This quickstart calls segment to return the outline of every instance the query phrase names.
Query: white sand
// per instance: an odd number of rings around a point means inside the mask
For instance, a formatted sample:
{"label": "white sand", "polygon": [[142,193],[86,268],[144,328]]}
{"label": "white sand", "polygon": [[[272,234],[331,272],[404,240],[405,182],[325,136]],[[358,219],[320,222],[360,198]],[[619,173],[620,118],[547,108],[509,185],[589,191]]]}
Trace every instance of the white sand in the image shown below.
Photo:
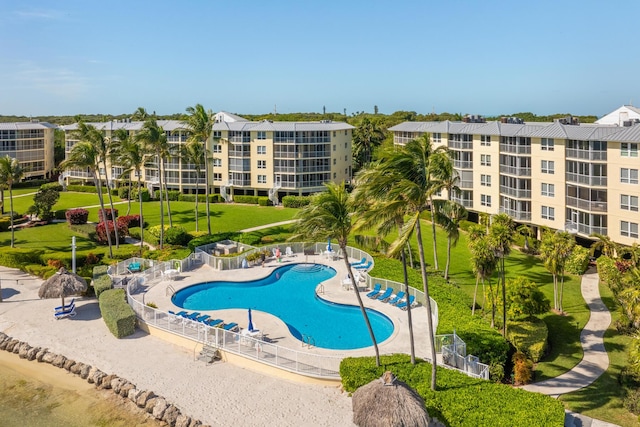
{"label": "white sand", "polygon": [[337,388],[297,383],[265,375],[223,362],[209,364],[194,360],[194,353],[140,332],[119,341],[109,332],[100,316],[97,299],[76,300],[78,315],[72,319],[54,320],[53,309],[60,301],[38,299],[37,292],[42,280],[26,275],[18,270],[0,267],[0,278],[5,300],[0,305],[0,331],[33,346],[46,347],[69,358],[94,366],[107,373],[116,374],[134,383],[139,389],[152,390],[180,408],[186,414],[211,425],[266,426],[296,426],[307,425],[330,426],[352,426],[351,398]]}

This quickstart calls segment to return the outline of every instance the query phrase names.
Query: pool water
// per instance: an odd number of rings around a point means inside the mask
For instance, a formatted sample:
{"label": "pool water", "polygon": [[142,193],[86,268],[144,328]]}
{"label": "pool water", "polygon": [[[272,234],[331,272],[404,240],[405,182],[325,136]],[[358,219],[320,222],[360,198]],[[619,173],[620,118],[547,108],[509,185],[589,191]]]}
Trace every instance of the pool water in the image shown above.
{"label": "pool water", "polygon": [[[285,322],[293,336],[302,341],[303,335],[312,337],[316,347],[340,350],[364,348],[372,345],[371,339],[359,306],[333,303],[318,297],[315,291],[318,284],[335,276],[337,271],[329,267],[317,264],[291,264],[278,268],[265,278],[257,280],[244,282],[214,281],[190,286],[175,293],[172,297],[172,302],[177,306],[188,310],[251,309],[271,313]],[[377,342],[383,342],[393,333],[393,324],[389,318],[376,310],[366,309]],[[261,328],[258,323],[255,328]]]}

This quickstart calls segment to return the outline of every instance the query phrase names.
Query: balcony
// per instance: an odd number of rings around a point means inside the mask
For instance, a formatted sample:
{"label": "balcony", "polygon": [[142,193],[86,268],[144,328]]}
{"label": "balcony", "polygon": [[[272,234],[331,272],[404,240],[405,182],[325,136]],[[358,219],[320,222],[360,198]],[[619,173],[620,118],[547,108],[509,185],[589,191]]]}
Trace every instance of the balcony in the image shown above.
{"label": "balcony", "polygon": [[531,176],[531,168],[529,167],[517,167],[504,165],[500,165],[500,172],[503,173],[511,175],[520,176]]}
{"label": "balcony", "polygon": [[595,151],[576,149],[566,149],[566,158],[585,160],[590,160],[607,161],[607,151]]}
{"label": "balcony", "polygon": [[229,150],[229,152],[228,156],[231,157],[242,158],[246,158],[251,157],[251,152],[247,150]]}
{"label": "balcony", "polygon": [[473,149],[472,142],[454,141],[449,140],[451,141],[448,141],[448,148],[452,149],[465,150],[471,150]]}
{"label": "balcony", "polygon": [[531,212],[524,211],[520,210],[508,209],[509,208],[500,207],[499,211],[500,213],[504,213],[508,215],[512,218],[517,221],[531,221]]}
{"label": "balcony", "polygon": [[459,180],[458,187],[461,189],[473,189],[473,180],[461,180],[460,182]]}
{"label": "balcony", "polygon": [[568,182],[582,184],[592,186],[607,186],[607,177],[599,176],[581,175],[581,174],[566,172],[566,181]]}
{"label": "balcony", "polygon": [[531,154],[531,146],[529,145],[520,145],[502,144],[501,142],[500,147],[500,152],[516,154]]}
{"label": "balcony", "polygon": [[577,224],[578,233],[588,236],[589,236],[595,233],[605,235],[607,235],[607,227],[593,226],[591,226],[583,224]]}
{"label": "balcony", "polygon": [[500,192],[501,194],[516,198],[525,198],[530,199],[531,197],[531,190],[523,189],[516,189],[509,187],[501,185],[500,188]]}
{"label": "balcony", "polygon": [[459,169],[472,169],[473,167],[473,161],[472,161],[453,160],[453,164],[454,168]]}
{"label": "balcony", "polygon": [[583,210],[595,212],[607,212],[607,202],[595,201],[591,201],[570,196],[566,196],[566,205],[572,207],[578,208]]}
{"label": "balcony", "polygon": [[473,208],[473,201],[470,199],[465,199],[457,197],[454,194],[451,199],[453,201],[465,207],[466,208]]}

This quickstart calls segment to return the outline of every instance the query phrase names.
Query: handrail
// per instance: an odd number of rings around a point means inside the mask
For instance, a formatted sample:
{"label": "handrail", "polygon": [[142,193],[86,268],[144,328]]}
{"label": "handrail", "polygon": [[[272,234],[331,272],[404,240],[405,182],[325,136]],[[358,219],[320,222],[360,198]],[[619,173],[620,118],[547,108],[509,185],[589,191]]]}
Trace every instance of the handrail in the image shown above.
{"label": "handrail", "polygon": [[166,288],[165,296],[167,296],[176,292],[175,290],[171,284],[168,284]]}

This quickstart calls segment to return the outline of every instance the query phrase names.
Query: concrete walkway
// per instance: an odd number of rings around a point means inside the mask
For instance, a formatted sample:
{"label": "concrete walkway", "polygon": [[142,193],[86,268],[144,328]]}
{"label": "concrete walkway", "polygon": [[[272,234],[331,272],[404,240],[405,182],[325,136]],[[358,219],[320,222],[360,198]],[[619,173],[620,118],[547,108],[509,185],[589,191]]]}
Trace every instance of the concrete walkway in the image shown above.
{"label": "concrete walkway", "polygon": [[[607,308],[601,300],[598,286],[599,280],[598,273],[591,269],[587,274],[583,275],[581,282],[581,293],[591,312],[590,318],[581,333],[580,339],[584,354],[582,359],[574,368],[560,376],[522,387],[523,389],[548,395],[556,398],[560,395],[576,391],[590,385],[608,369],[609,359],[604,344],[603,336],[611,322],[611,316]],[[571,421],[567,425],[602,427],[616,425],[575,414],[568,411],[567,421]]]}

